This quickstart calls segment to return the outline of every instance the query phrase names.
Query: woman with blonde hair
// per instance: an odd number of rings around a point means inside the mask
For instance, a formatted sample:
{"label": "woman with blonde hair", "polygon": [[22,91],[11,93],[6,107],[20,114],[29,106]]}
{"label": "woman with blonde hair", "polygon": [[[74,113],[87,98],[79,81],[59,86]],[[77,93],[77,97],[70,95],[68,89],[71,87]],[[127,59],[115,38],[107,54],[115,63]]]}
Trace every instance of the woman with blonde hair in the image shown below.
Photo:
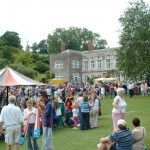
{"label": "woman with blonde hair", "polygon": [[127,107],[127,105],[124,99],[125,92],[124,88],[118,88],[117,91],[117,95],[114,99],[113,104],[112,102],[113,107],[112,112],[112,118],[114,130],[113,131],[115,132],[119,130],[118,126],[117,125],[117,121],[120,119],[125,119],[126,105]]}

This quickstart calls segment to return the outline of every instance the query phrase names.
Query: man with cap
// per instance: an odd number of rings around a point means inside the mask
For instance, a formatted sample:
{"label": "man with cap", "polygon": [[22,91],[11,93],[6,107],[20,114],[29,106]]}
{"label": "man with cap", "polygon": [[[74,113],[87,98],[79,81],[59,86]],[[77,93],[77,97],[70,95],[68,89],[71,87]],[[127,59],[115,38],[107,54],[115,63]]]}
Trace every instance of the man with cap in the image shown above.
{"label": "man with cap", "polygon": [[98,146],[98,150],[132,150],[133,140],[132,133],[130,129],[126,127],[126,123],[125,120],[121,119],[119,120],[118,120],[117,124],[119,128],[119,130],[113,134],[107,137],[103,138],[100,139],[100,144],[96,145]]}
{"label": "man with cap", "polygon": [[43,107],[44,106],[40,103],[39,102],[39,106],[43,111],[42,121],[43,131],[42,144],[43,142],[42,150],[53,150],[53,136],[52,132],[53,118],[53,110],[52,105],[49,99],[48,100],[48,96],[46,91],[43,91],[39,94],[41,94],[41,98],[42,102],[46,105]]}

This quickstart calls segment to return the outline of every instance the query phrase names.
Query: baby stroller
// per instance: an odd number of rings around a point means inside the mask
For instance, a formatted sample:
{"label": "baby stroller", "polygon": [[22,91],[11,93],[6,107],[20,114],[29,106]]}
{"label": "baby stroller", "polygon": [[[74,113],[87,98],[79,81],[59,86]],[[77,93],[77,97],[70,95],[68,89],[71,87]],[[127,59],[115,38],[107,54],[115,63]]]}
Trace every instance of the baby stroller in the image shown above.
{"label": "baby stroller", "polygon": [[68,127],[73,127],[74,123],[72,119],[72,111],[67,111],[66,114],[66,118],[65,122]]}

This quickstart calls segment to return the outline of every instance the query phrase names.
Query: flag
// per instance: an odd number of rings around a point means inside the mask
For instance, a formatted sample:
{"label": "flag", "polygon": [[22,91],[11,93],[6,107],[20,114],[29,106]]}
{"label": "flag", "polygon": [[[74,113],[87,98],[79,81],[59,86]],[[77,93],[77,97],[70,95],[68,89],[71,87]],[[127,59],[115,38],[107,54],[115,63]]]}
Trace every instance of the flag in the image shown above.
{"label": "flag", "polygon": [[40,136],[40,120],[39,113],[39,109],[37,109],[36,112],[36,119],[34,129],[34,138],[39,138]]}
{"label": "flag", "polygon": [[20,145],[23,145],[25,142],[27,134],[28,128],[30,118],[30,114],[27,119],[26,124],[25,124],[23,132],[21,134],[21,138],[19,142]]}

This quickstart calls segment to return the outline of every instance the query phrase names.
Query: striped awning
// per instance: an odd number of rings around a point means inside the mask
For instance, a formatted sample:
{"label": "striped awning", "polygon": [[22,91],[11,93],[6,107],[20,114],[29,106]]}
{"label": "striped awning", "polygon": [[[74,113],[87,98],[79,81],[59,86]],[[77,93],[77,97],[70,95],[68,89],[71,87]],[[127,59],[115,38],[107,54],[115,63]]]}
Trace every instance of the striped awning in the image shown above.
{"label": "striped awning", "polygon": [[25,85],[34,85],[41,86],[46,84],[39,82],[27,77],[20,73],[8,67],[5,68],[0,70],[0,86],[10,86]]}

